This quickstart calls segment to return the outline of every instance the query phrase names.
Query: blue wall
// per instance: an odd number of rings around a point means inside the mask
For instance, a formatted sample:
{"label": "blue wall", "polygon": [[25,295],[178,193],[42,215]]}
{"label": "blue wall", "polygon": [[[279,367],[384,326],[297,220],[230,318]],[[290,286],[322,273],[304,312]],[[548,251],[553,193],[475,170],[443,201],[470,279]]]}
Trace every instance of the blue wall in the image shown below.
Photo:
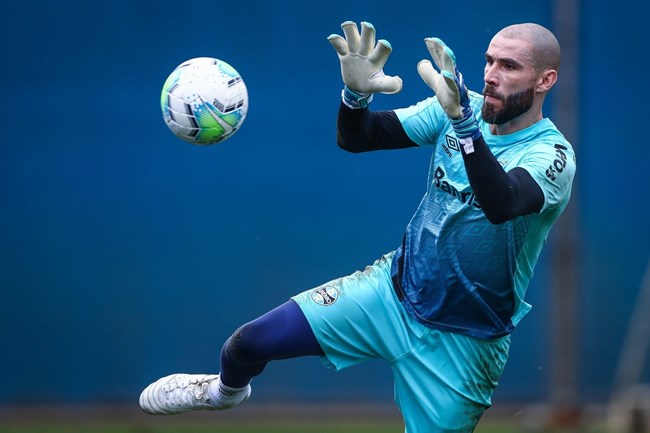
{"label": "blue wall", "polygon": [[[642,127],[647,121],[648,110],[642,99],[649,69],[647,53],[647,24],[642,17],[650,14],[650,4],[634,6],[626,1],[613,7],[611,2],[599,1],[584,2],[581,34],[583,43],[581,74],[584,80],[580,89],[582,120],[580,127],[582,140],[579,186],[581,190],[582,286],[583,383],[584,393],[589,396],[604,397],[613,380],[614,372],[628,327],[629,316],[635,306],[644,271],[650,260],[650,181],[648,177],[650,166],[650,143]],[[650,354],[646,354],[643,379],[650,382]],[[609,84],[609,77],[618,77],[618,84]]]}
{"label": "blue wall", "polygon": [[[453,2],[331,1],[321,5],[252,1],[243,6],[203,0],[185,4],[144,0],[47,2],[34,0],[6,5],[0,39],[2,94],[0,108],[0,269],[1,311],[0,404],[31,402],[133,402],[144,385],[168,372],[216,372],[221,343],[235,328],[300,291],[361,268],[398,245],[404,227],[424,191],[430,152],[417,150],[351,156],[335,146],[335,119],[341,85],[337,55],[325,39],[346,19],[371,21],[395,49],[384,70],[405,79],[402,94],[377,96],[373,106],[378,109],[408,105],[431,94],[415,71],[418,60],[429,57],[422,38],[438,35],[454,48],[470,88],[481,89],[484,50],[495,31],[512,22],[535,21],[551,27],[552,9],[546,0],[478,2],[462,9],[462,26]],[[581,324],[584,399],[604,398],[609,390],[620,344],[649,253],[647,160],[648,144],[641,130],[641,109],[636,90],[644,81],[645,60],[637,57],[643,49],[634,29],[647,14],[614,12],[603,3],[589,2],[584,12],[581,98],[583,102],[579,166],[582,309]],[[159,94],[164,79],[179,62],[197,56],[219,57],[239,69],[248,87],[251,109],[243,127],[229,142],[199,149],[174,138],[160,117]],[[344,391],[350,400],[392,401],[392,384],[385,364],[370,362],[367,369],[332,373],[314,358],[275,363],[255,382],[257,400],[325,400]],[[549,253],[543,255],[528,297],[535,308],[516,331],[510,362],[495,400],[539,400],[547,396],[549,376]]]}

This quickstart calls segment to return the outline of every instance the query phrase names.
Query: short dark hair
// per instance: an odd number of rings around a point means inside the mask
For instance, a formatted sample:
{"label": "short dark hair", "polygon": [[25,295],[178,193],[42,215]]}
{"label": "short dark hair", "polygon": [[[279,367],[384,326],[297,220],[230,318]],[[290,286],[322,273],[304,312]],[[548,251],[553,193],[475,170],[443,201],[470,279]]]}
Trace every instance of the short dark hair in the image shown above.
{"label": "short dark hair", "polygon": [[554,34],[546,28],[536,23],[524,23],[507,26],[496,34],[509,39],[520,39],[528,42],[531,48],[531,56],[533,60],[535,68],[539,71],[547,69],[552,69],[559,72],[561,52],[559,43]]}

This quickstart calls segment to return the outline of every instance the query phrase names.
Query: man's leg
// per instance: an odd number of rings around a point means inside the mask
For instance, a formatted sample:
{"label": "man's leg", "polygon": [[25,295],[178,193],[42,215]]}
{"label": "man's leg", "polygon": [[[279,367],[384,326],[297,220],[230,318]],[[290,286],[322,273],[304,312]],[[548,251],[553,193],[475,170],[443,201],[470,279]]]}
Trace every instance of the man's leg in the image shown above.
{"label": "man's leg", "polygon": [[164,377],[145,388],[140,397],[140,405],[143,411],[151,414],[166,415],[180,413],[193,410],[204,410],[227,409],[241,404],[249,398],[251,391],[250,382],[252,378],[260,374],[270,361],[310,355],[322,355],[323,353],[303,313],[294,301],[289,301],[241,327],[224,344],[221,354],[222,375],[184,374],[176,374]]}
{"label": "man's leg", "polygon": [[285,303],[237,329],[225,343],[221,352],[221,382],[230,387],[239,388],[247,386],[253,377],[259,375],[270,361],[315,355],[323,355],[323,351],[319,345],[310,326],[301,310],[294,301],[290,300]]}
{"label": "man's leg", "polygon": [[420,339],[420,343],[412,352],[396,361],[392,366],[395,380],[395,399],[404,418],[406,428],[405,433],[472,433],[483,414],[491,406],[491,397],[498,383],[506,362],[510,343],[510,336],[488,341],[428,328]]}

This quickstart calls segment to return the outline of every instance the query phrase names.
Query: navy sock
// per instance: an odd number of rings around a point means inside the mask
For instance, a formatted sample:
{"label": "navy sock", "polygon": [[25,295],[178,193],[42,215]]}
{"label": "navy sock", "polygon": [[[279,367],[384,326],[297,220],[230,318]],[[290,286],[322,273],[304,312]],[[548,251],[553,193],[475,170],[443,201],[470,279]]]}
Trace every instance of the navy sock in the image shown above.
{"label": "navy sock", "polygon": [[221,380],[225,385],[236,388],[246,386],[252,378],[260,374],[270,361],[305,356],[323,355],[323,351],[319,345],[304,315],[296,303],[290,300],[252,321],[237,329],[225,343],[221,351]]}

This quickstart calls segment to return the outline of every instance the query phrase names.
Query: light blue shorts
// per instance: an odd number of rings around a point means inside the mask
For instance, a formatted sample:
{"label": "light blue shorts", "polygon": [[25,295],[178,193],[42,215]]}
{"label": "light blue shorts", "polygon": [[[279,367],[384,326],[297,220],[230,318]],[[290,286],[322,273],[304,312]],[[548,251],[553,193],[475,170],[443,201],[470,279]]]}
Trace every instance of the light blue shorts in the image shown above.
{"label": "light blue shorts", "polygon": [[364,270],[304,292],[293,297],[304,313],[325,353],[321,360],[327,367],[338,370],[359,364],[370,359],[384,359],[390,363],[394,377],[395,399],[404,419],[406,433],[472,432],[484,412],[491,404],[491,397],[506,363],[510,341],[510,336],[490,341],[481,340],[454,333],[444,332],[422,325],[407,314],[393,291],[390,270],[393,253],[389,253]]}

